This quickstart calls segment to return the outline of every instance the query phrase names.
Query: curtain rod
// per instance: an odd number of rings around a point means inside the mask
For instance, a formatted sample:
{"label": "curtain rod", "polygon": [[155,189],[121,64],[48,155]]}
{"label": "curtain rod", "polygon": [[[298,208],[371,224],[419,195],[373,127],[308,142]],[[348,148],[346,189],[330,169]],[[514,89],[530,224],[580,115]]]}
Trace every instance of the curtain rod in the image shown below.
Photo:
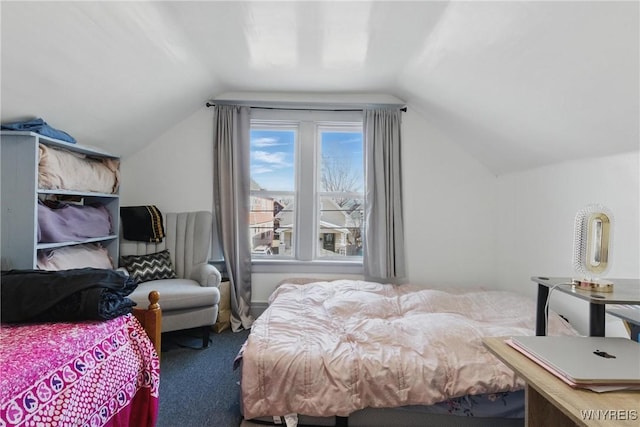
{"label": "curtain rod", "polygon": [[[251,108],[259,109],[274,110],[291,110],[295,111],[306,110],[321,111],[344,112],[352,112],[363,111],[365,108],[340,109],[316,108],[308,108],[300,107],[302,108],[279,107],[253,106],[249,105],[241,104],[239,105],[247,106]],[[210,107],[218,105],[218,104],[207,102],[205,107]],[[399,109],[403,112],[407,112],[407,106]],[[222,103],[221,105],[232,105],[229,103]]]}

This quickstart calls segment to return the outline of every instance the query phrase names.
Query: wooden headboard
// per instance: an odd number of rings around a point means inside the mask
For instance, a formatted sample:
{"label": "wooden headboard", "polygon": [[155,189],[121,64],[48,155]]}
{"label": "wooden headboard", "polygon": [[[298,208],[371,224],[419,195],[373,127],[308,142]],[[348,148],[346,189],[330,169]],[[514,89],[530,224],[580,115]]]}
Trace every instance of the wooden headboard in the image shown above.
{"label": "wooden headboard", "polygon": [[151,291],[148,296],[148,299],[150,303],[147,309],[133,308],[133,313],[134,315],[142,325],[149,336],[154,346],[159,358],[161,353],[161,309],[159,304],[160,294],[156,291]]}

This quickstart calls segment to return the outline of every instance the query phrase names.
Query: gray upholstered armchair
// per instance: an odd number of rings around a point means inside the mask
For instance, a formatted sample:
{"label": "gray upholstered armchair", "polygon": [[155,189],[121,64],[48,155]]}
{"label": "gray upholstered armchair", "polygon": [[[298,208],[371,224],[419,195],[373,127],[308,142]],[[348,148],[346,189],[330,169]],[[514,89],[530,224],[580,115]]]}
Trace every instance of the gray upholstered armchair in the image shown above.
{"label": "gray upholstered armchair", "polygon": [[147,304],[147,296],[151,290],[157,290],[160,294],[160,303],[162,310],[162,332],[202,327],[203,347],[207,347],[209,342],[209,333],[217,318],[220,295],[218,287],[221,280],[220,271],[207,263],[210,246],[212,223],[211,212],[199,211],[180,213],[166,213],[164,217],[165,237],[161,243],[151,243],[131,241],[120,238],[120,255],[130,261],[135,256],[155,254],[168,250],[175,274],[175,278],[146,281],[139,284],[137,288],[129,297],[140,306]]}

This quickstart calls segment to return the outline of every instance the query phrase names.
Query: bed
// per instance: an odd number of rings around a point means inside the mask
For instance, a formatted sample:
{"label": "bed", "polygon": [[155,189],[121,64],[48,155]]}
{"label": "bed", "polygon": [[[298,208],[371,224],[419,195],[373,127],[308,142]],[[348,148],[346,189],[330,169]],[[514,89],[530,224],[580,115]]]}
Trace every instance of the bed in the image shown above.
{"label": "bed", "polygon": [[150,305],[146,308],[133,308],[130,312],[105,320],[97,320],[2,323],[0,330],[0,426],[48,426],[63,425],[88,426],[155,426],[158,410],[161,311],[158,303],[159,295],[155,290],[149,294]]}
{"label": "bed", "polygon": [[[482,346],[482,336],[534,335],[536,305],[532,300],[510,292],[483,290],[449,290],[427,289],[406,285],[388,285],[354,280],[338,280],[333,282],[283,283],[270,296],[268,309],[256,320],[239,356],[241,363],[241,404],[245,422],[284,422],[289,427],[299,424],[314,425],[369,426],[522,425],[524,414],[524,383]],[[576,331],[559,316],[552,314],[549,320],[549,335],[576,335]]]}

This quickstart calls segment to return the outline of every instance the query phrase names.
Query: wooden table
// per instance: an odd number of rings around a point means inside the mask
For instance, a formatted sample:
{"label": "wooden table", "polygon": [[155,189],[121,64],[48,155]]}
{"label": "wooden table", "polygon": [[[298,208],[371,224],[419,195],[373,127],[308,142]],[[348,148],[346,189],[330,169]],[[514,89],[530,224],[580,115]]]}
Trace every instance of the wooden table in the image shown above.
{"label": "wooden table", "polygon": [[640,423],[640,391],[622,391],[598,393],[587,390],[572,388],[526,356],[511,347],[504,342],[505,337],[490,337],[482,340],[487,348],[526,382],[526,412],[525,425],[529,427],[538,427],[593,426],[629,426],[638,427]]}

